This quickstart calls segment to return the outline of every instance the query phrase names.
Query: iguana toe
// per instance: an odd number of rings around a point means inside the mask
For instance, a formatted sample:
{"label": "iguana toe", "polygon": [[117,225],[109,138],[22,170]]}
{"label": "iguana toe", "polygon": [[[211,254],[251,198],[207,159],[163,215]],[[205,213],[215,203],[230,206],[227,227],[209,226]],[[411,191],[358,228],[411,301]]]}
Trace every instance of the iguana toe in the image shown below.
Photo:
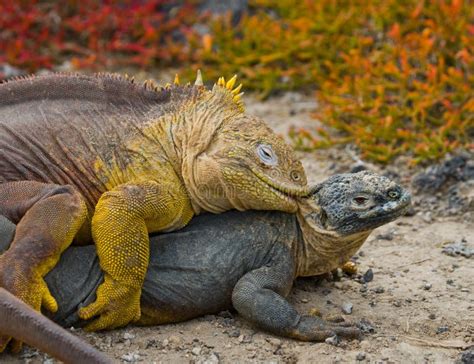
{"label": "iguana toe", "polygon": [[132,322],[138,321],[141,315],[140,300],[141,290],[134,287],[122,285],[107,276],[104,282],[97,290],[97,298],[95,302],[79,310],[79,317],[84,320],[96,319],[87,324],[84,328],[88,331],[97,331],[122,327]]}
{"label": "iguana toe", "polygon": [[314,316],[302,316],[299,321],[296,328],[291,331],[290,336],[303,341],[324,341],[325,339],[336,335],[345,338],[358,338],[361,336],[361,332],[354,324],[346,322],[341,322],[333,323]]}
{"label": "iguana toe", "polygon": [[[36,271],[20,265],[18,260],[8,258],[6,252],[0,259],[0,287],[5,289],[40,313],[42,307],[54,313],[58,310],[58,305],[55,299],[51,294],[47,285],[43,278]],[[19,352],[22,347],[22,342],[14,339],[11,342],[11,337],[0,336],[0,352],[4,351],[9,342],[11,345],[12,352]]]}

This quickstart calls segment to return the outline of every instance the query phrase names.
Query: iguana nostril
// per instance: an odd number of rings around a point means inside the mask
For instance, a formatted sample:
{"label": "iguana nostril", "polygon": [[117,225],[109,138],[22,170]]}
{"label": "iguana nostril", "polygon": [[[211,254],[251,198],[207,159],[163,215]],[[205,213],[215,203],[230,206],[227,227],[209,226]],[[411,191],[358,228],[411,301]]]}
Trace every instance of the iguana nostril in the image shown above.
{"label": "iguana nostril", "polygon": [[293,181],[297,182],[301,181],[302,178],[300,173],[297,171],[292,171],[290,174],[291,177]]}

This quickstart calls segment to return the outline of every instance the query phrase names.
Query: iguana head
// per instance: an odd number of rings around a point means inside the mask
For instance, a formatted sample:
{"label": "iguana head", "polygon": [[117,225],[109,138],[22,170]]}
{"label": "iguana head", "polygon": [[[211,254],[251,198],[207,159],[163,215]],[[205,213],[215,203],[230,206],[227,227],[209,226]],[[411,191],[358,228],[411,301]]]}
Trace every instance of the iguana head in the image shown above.
{"label": "iguana head", "polygon": [[222,77],[210,91],[201,86],[192,113],[188,117],[194,119],[193,130],[187,134],[192,136],[188,141],[188,149],[195,153],[188,153],[184,162],[183,176],[195,210],[200,211],[220,212],[231,209],[246,210],[250,209],[263,210],[280,210],[294,213],[297,209],[296,197],[308,194],[306,177],[302,165],[291,148],[285,143],[283,139],[275,134],[262,119],[248,115],[243,112],[243,105],[240,99],[240,86],[234,89],[235,77],[226,82]]}
{"label": "iguana head", "polygon": [[318,205],[316,210],[310,216],[312,223],[325,230],[334,232],[343,236],[373,229],[396,219],[406,211],[410,203],[410,193],[386,177],[366,171],[356,173],[335,175],[311,189],[309,203]]}
{"label": "iguana head", "polygon": [[357,251],[373,229],[392,221],[404,214],[410,206],[411,197],[409,192],[388,178],[368,171],[363,171],[358,173],[342,174],[332,176],[325,181],[312,188],[309,196],[300,200],[299,205],[298,219],[303,232],[305,244],[305,256],[301,260],[304,264],[305,275],[319,274],[333,269],[349,260],[352,255]]}

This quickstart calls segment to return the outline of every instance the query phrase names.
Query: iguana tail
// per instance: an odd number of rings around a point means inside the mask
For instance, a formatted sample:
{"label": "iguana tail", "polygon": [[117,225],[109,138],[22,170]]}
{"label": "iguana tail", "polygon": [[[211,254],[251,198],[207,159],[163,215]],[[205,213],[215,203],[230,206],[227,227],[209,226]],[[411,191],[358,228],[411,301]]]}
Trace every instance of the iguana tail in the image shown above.
{"label": "iguana tail", "polygon": [[0,334],[11,336],[39,349],[64,362],[70,364],[81,363],[106,364],[113,363],[113,361],[97,350],[77,337],[34,310],[6,290],[0,287]]}

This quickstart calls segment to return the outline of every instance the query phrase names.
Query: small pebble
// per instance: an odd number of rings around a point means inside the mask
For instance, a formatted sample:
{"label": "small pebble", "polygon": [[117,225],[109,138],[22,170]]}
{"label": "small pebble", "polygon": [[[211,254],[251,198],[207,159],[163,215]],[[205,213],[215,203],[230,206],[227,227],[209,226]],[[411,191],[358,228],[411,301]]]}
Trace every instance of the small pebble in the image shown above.
{"label": "small pebble", "polygon": [[131,340],[135,338],[135,335],[128,332],[125,332],[123,335],[123,339],[127,340]]}
{"label": "small pebble", "polygon": [[173,335],[168,338],[168,343],[175,346],[179,346],[182,342],[182,340],[179,336]]}
{"label": "small pebble", "polygon": [[359,352],[356,356],[356,360],[359,361],[361,361],[365,359],[366,358],[366,354],[363,352]]}
{"label": "small pebble", "polygon": [[374,291],[375,293],[380,294],[385,292],[385,289],[383,287],[379,286],[375,288]]}
{"label": "small pebble", "polygon": [[349,315],[350,314],[352,313],[353,308],[353,304],[350,302],[344,302],[341,307],[342,312]]}
{"label": "small pebble", "polygon": [[199,347],[193,347],[192,351],[191,351],[193,355],[199,356],[201,353],[202,349]]}
{"label": "small pebble", "polygon": [[446,326],[441,326],[437,328],[436,333],[436,334],[440,334],[446,332],[450,331],[448,330],[450,329]]}
{"label": "small pebble", "polygon": [[231,337],[238,337],[242,334],[240,334],[240,330],[236,329],[237,330],[233,330],[228,333],[228,336]]}
{"label": "small pebble", "polygon": [[131,352],[123,355],[121,356],[121,360],[128,362],[136,362],[140,360],[140,356],[138,351],[134,351],[136,352]]}
{"label": "small pebble", "polygon": [[211,353],[209,356],[204,358],[205,359],[199,360],[195,363],[197,364],[217,364],[220,362],[219,359],[218,355],[215,353]]}
{"label": "small pebble", "polygon": [[430,290],[432,288],[432,284],[428,283],[427,283],[422,287],[426,290]]}
{"label": "small pebble", "polygon": [[373,333],[375,332],[375,328],[373,326],[369,321],[365,319],[361,319],[357,324],[357,327],[364,333]]}
{"label": "small pebble", "polygon": [[430,314],[429,315],[429,319],[434,320],[436,317],[437,316],[433,313],[432,313]]}
{"label": "small pebble", "polygon": [[325,339],[325,343],[330,345],[337,346],[339,345],[340,341],[339,337],[336,335],[333,336]]}
{"label": "small pebble", "polygon": [[372,281],[374,276],[373,271],[370,267],[364,274],[363,277],[363,281],[366,283],[368,283]]}

